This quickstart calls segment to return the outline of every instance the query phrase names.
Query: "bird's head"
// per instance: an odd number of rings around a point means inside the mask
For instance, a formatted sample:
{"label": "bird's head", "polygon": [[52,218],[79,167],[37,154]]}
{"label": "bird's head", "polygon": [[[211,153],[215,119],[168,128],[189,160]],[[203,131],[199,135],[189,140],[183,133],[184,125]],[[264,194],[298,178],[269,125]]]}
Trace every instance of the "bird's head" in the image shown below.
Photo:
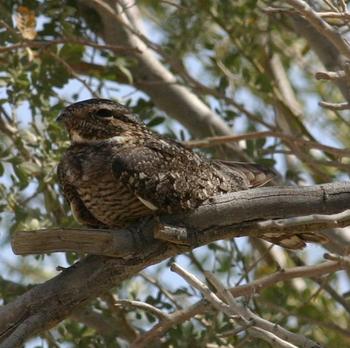
{"label": "bird's head", "polygon": [[140,126],[139,122],[128,108],[116,102],[105,99],[89,99],[72,104],[65,108],[59,115],[56,120],[64,125],[69,134],[71,141],[75,143],[94,143],[122,136],[135,127]]}

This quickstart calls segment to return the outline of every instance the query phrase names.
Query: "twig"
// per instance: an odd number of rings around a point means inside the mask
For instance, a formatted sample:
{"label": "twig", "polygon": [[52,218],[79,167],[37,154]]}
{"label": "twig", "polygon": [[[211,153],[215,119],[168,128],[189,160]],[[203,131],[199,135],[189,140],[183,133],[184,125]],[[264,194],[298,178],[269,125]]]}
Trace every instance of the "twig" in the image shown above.
{"label": "twig", "polygon": [[[177,264],[173,263],[171,266],[171,270],[177,273],[183,278],[192,286],[199,290],[203,295],[217,310],[221,310],[229,316],[239,315],[245,324],[253,322],[253,326],[246,330],[250,333],[257,328],[261,338],[269,342],[273,341],[278,347],[293,347],[302,346],[306,348],[312,348],[319,347],[319,345],[303,336],[293,333],[273,323],[261,318],[237,302],[229,291],[223,287],[218,279],[214,275],[209,272],[204,273],[206,276],[218,292],[219,297],[212,292],[209,288],[190,273]],[[264,335],[269,332],[268,338]]]}
{"label": "twig", "polygon": [[188,141],[184,143],[187,147],[192,148],[202,148],[220,145],[229,142],[238,142],[244,140],[249,140],[270,137],[275,137],[280,138],[287,141],[287,145],[290,142],[311,148],[318,149],[325,152],[335,155],[338,157],[350,157],[350,149],[340,149],[318,143],[314,141],[304,139],[300,137],[296,137],[288,134],[276,131],[263,131],[261,132],[253,132],[240,135],[226,136],[222,136],[210,137],[198,140],[194,140]]}
{"label": "twig", "polygon": [[177,325],[181,323],[194,317],[201,309],[203,310],[208,307],[207,301],[203,301],[199,304],[197,303],[185,309],[178,310],[174,313],[170,314],[168,320],[160,322],[147,332],[140,336],[132,343],[130,348],[137,348],[148,347],[150,342],[154,340],[163,336],[168,330]]}
{"label": "twig", "polygon": [[53,57],[53,58],[64,66],[68,72],[80,82],[90,93],[90,94],[96,98],[99,98],[99,95],[94,91],[92,89],[84,80],[84,79],[80,77],[78,73],[74,70],[72,66],[71,66],[63,59],[56,54],[52,52],[49,52],[49,55]]}
{"label": "twig", "polygon": [[290,316],[297,317],[301,321],[309,324],[313,324],[319,327],[324,327],[327,331],[332,330],[342,335],[350,342],[350,332],[348,329],[344,328],[333,322],[329,321],[324,321],[323,318],[316,319],[312,317],[305,315],[300,314],[296,309],[292,310],[289,308],[287,309],[273,302],[273,300],[267,300],[263,298],[260,298],[260,302],[263,306],[274,310],[278,313],[282,314],[287,318]]}
{"label": "twig", "polygon": [[154,278],[153,278],[144,272],[143,272],[138,275],[148,282],[158,289],[162,294],[164,296],[178,309],[182,309],[182,307],[176,300],[172,293],[158,282],[159,281]]}
{"label": "twig", "polygon": [[344,269],[344,267],[341,263],[333,261],[334,262],[324,262],[318,265],[306,266],[301,266],[279,271],[266,276],[262,277],[247,284],[234,287],[229,290],[235,297],[242,296],[249,297],[255,295],[259,293],[264,289],[273,285],[281,281],[285,281],[296,278],[319,277],[323,275],[335,272]]}
{"label": "twig", "polygon": [[103,50],[109,50],[121,52],[125,53],[129,52],[136,53],[142,53],[139,49],[135,47],[129,47],[118,45],[100,44],[86,40],[70,38],[64,38],[60,39],[57,39],[49,41],[30,41],[32,40],[25,41],[4,47],[0,47],[0,53],[16,50],[23,48],[46,48],[52,46],[63,44],[77,44],[91,47]]}
{"label": "twig", "polygon": [[[111,318],[106,318],[95,310],[88,308],[84,308],[79,310],[74,311],[71,316],[72,319],[82,323],[89,327],[93,328],[95,330],[100,334],[104,336],[110,337],[115,336],[120,333],[120,328],[116,325],[116,321]],[[125,338],[127,337],[122,337]]]}
{"label": "twig", "polygon": [[[259,338],[271,344],[272,347],[281,348],[298,348],[298,347],[294,345],[282,340],[270,332],[262,329],[258,327],[253,327],[247,330],[248,332],[249,330],[250,335],[256,338]],[[313,346],[316,347],[318,346]]]}
{"label": "twig", "polygon": [[105,291],[100,297],[108,306],[111,313],[111,317],[113,320],[113,324],[117,333],[113,336],[122,338],[130,342],[134,341],[138,335],[136,328],[133,326],[127,318],[127,311],[123,308],[115,305],[116,298],[118,299],[117,295],[113,294],[109,291]]}
{"label": "twig", "polygon": [[347,76],[345,72],[346,71],[341,70],[339,71],[334,71],[336,72],[330,71],[320,71],[315,73],[315,78],[318,80],[336,80],[345,79]]}
{"label": "twig", "polygon": [[[313,278],[320,277],[327,274],[331,274],[340,270],[344,269],[344,265],[337,261],[332,261],[330,262],[324,262],[318,265],[302,266],[282,270],[260,278],[253,281],[248,284],[233,287],[229,290],[233,296],[237,297],[242,296],[249,298],[260,293],[262,290],[272,286],[280,282],[298,278]],[[174,313],[169,314],[169,321],[158,323],[146,333],[137,338],[135,342],[133,342],[133,348],[145,346],[155,339],[163,336],[170,328],[194,317],[210,310],[206,300],[201,300],[188,308],[175,311]]]}
{"label": "twig", "polygon": [[119,306],[124,307],[141,309],[147,312],[151,313],[161,320],[164,321],[170,320],[170,316],[159,309],[147,303],[141,301],[131,300],[121,300],[119,299],[115,301],[115,306]]}
{"label": "twig", "polygon": [[350,108],[350,103],[346,102],[342,103],[333,103],[324,101],[320,101],[319,104],[321,107],[332,110],[349,110]]}
{"label": "twig", "polygon": [[317,12],[318,15],[323,18],[334,18],[346,20],[350,20],[350,13],[344,12]]}
{"label": "twig", "polygon": [[314,348],[318,346],[314,341],[310,340],[305,337],[301,335],[290,332],[282,327],[258,316],[249,309],[239,304],[233,296],[231,291],[229,289],[225,289],[219,280],[210,272],[206,272],[205,274],[207,278],[214,286],[218,292],[218,293],[222,295],[233,310],[233,311],[237,313],[248,322],[254,322],[254,329],[256,325],[260,329],[274,334],[271,338],[276,335],[282,340],[281,345],[286,343],[283,341],[291,342],[297,346],[301,346],[307,348]]}
{"label": "twig", "polygon": [[329,253],[325,253],[324,256],[325,259],[339,262],[340,263],[346,267],[346,268],[350,269],[350,258],[346,256],[342,256]]}
{"label": "twig", "polygon": [[302,216],[276,220],[269,220],[257,223],[264,228],[269,228],[274,227],[277,229],[281,228],[282,229],[286,229],[284,228],[292,226],[294,227],[307,224],[314,224],[329,223],[331,227],[337,227],[341,222],[350,220],[350,210],[346,210],[340,213],[328,215],[318,214],[314,214],[306,216]]}

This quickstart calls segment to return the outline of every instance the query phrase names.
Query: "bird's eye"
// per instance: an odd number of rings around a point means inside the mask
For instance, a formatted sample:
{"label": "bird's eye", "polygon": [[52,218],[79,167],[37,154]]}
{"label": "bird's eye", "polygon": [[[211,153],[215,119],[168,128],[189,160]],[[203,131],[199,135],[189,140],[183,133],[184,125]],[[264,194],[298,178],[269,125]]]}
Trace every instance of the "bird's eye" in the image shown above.
{"label": "bird's eye", "polygon": [[100,110],[96,111],[95,115],[100,118],[112,118],[113,116],[113,111],[108,109],[98,109]]}

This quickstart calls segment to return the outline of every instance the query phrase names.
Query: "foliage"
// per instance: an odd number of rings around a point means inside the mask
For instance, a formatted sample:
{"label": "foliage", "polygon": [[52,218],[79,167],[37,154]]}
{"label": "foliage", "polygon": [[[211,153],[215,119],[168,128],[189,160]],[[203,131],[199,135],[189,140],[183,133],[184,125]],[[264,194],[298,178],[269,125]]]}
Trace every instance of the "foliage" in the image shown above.
{"label": "foliage", "polygon": [[[283,7],[285,2],[256,0],[222,1],[183,0],[165,1],[142,0],[137,2],[150,39],[160,62],[176,76],[178,82],[208,105],[214,113],[237,133],[275,132],[275,136],[261,136],[241,141],[241,150],[250,160],[278,168],[284,182],[291,184],[320,183],[344,178],[349,170],[348,158],[316,146],[320,143],[345,149],[349,144],[349,113],[319,108],[317,103],[321,98],[339,102],[345,98],[335,85],[314,79],[314,73],[324,69],[313,46],[299,35],[292,17],[282,11],[268,11],[272,6]],[[0,5],[0,134],[0,196],[2,248],[8,250],[11,233],[20,229],[36,229],[52,226],[77,226],[58,190],[55,168],[68,142],[67,136],[54,120],[61,109],[70,102],[97,96],[115,99],[131,106],[148,126],[179,140],[191,140],[196,131],[185,127],[169,115],[147,95],[147,86],[136,72],[139,64],[137,54],[128,47],[109,47],[108,36],[103,34],[103,20],[94,7],[78,1],[5,0]],[[112,301],[123,298],[143,301],[167,313],[186,307],[202,298],[199,293],[169,272],[167,263],[162,263],[127,281],[95,300],[88,308],[94,319],[83,313],[75,314],[49,332],[39,333],[33,345],[55,347],[65,344],[78,347],[124,347],[159,321],[153,314],[138,308],[116,307]],[[348,291],[348,276],[335,274],[318,283],[313,280],[301,279],[282,282],[264,290],[260,296],[242,300],[259,315],[292,331],[300,333],[328,347],[349,346],[349,310],[333,294]],[[274,272],[278,269],[303,264],[310,259],[319,260],[321,247],[308,247],[305,252],[297,252],[297,257],[276,247],[269,249],[260,241],[252,240],[219,242],[176,258],[201,278],[203,270],[211,270],[230,288]],[[245,330],[233,336],[234,323],[226,315],[211,310],[174,326],[159,340],[159,346],[192,347],[268,347],[267,343],[248,336]],[[52,277],[55,264],[72,264],[80,256],[70,253],[64,256],[16,257],[8,251],[3,254],[1,269],[6,279],[0,280],[0,293],[4,305],[32,285]],[[329,1],[316,1],[319,11],[329,11]],[[223,155],[220,149],[207,151],[208,156]],[[305,139],[308,144],[300,143],[295,139]],[[342,1],[332,1],[334,7]],[[337,22],[335,28],[344,24]]]}

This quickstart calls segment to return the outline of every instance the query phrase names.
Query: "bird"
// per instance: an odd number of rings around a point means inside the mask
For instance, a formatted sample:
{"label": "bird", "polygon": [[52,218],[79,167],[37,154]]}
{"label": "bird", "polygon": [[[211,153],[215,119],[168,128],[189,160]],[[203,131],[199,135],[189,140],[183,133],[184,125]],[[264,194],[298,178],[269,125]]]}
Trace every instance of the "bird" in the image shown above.
{"label": "bird", "polygon": [[[259,187],[269,182],[275,175],[273,171],[257,164],[226,161],[210,159],[193,151],[177,141],[158,134],[150,129],[127,107],[115,101],[107,99],[94,98],[73,103],[62,110],[56,120],[63,125],[71,141],[69,148],[65,151],[58,165],[57,172],[59,186],[70,207],[73,216],[79,223],[92,228],[122,228],[147,217],[189,212],[194,210],[213,196]],[[308,233],[292,235],[266,235],[261,238],[286,248],[293,249],[303,248],[306,242],[319,242],[321,237]]]}

